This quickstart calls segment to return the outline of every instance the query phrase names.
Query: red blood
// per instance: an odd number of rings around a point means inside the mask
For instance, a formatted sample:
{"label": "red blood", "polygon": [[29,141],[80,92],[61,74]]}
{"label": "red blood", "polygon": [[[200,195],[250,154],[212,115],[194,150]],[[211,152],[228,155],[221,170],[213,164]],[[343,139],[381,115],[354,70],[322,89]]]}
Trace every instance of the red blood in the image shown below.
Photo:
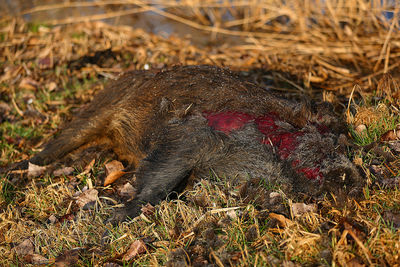
{"label": "red blood", "polygon": [[297,140],[297,136],[298,137],[304,134],[303,132],[293,132],[295,133],[287,132],[286,132],[279,134],[280,140],[278,147],[279,148],[278,153],[280,155],[281,159],[287,159],[291,153],[295,150],[298,144]]}
{"label": "red blood", "polygon": [[243,127],[245,124],[254,119],[254,116],[249,115],[249,114],[238,112],[227,111],[225,112],[215,113],[211,113],[205,112],[203,113],[205,117],[208,121],[208,125],[214,129],[220,131],[224,132],[225,134],[229,134],[232,130],[237,130]]}
{"label": "red blood", "polygon": [[331,131],[329,129],[328,127],[324,125],[318,124],[317,127],[318,132],[321,134],[325,134]]}
{"label": "red blood", "polygon": [[278,130],[278,126],[275,123],[279,118],[276,114],[270,113],[263,116],[257,117],[255,120],[256,125],[257,123],[258,129],[259,131],[265,135],[269,135],[277,130]]}
{"label": "red blood", "polygon": [[319,167],[314,167],[316,168],[301,168],[296,170],[297,173],[302,173],[309,179],[314,180],[318,180],[322,178],[323,176],[321,172]]}
{"label": "red blood", "polygon": [[[229,134],[231,131],[240,129],[246,124],[253,121],[257,126],[258,130],[266,137],[261,142],[267,145],[273,145],[277,150],[279,157],[283,160],[287,159],[290,155],[297,148],[298,144],[297,138],[305,134],[300,130],[293,132],[288,131],[279,127],[275,122],[280,120],[278,114],[274,113],[268,113],[262,116],[256,117],[246,113],[230,111],[216,113],[206,112],[202,113],[208,121],[208,125],[214,129]],[[321,179],[322,177],[319,167],[309,168],[300,168],[295,171],[298,173],[302,173],[309,179]],[[325,125],[318,125],[318,129],[321,134],[323,134],[330,131]],[[294,169],[300,164],[299,160],[291,162]]]}

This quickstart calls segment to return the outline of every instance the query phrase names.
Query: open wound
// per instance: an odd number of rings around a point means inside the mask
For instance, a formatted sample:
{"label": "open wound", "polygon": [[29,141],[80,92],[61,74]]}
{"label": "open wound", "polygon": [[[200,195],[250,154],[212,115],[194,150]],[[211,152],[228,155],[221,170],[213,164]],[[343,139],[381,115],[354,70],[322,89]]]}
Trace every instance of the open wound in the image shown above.
{"label": "open wound", "polygon": [[[293,131],[289,131],[278,126],[277,122],[281,120],[277,114],[272,112],[260,116],[256,116],[240,112],[232,111],[227,111],[215,113],[206,111],[202,114],[208,120],[208,125],[215,130],[220,131],[228,135],[233,131],[238,130],[245,126],[248,123],[254,123],[258,129],[265,137],[260,141],[264,144],[273,146],[278,155],[281,160],[289,160],[289,158],[295,151],[299,145],[299,137],[303,136],[306,133],[301,129]],[[297,173],[302,174],[309,179],[314,180],[322,180],[323,176],[320,171],[319,162],[315,162],[312,167],[301,167],[301,161],[298,159],[291,161],[291,165]],[[317,127],[321,134],[327,132],[325,128]]]}

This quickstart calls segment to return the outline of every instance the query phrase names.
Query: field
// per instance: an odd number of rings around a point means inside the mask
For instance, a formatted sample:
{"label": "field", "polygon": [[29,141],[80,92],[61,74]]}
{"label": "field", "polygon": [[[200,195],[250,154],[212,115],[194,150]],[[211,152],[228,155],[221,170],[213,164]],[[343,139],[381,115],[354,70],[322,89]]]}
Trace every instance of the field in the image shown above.
{"label": "field", "polygon": [[[97,5],[108,7],[101,15],[46,20],[38,22],[28,22],[20,18],[1,18],[0,26],[0,266],[46,265],[65,266],[134,266],[155,265],[178,266],[304,266],[400,266],[400,177],[400,127],[399,120],[400,38],[398,8],[390,1],[349,0],[303,1],[210,1],[158,1],[159,5],[152,5],[150,1],[97,1]],[[298,202],[287,197],[283,191],[254,179],[241,186],[232,185],[228,178],[211,176],[209,180],[199,180],[187,188],[178,199],[163,202],[155,207],[146,206],[141,216],[112,228],[103,222],[133,189],[128,182],[129,174],[106,186],[104,180],[110,167],[120,164],[112,152],[101,153],[91,148],[61,164],[44,168],[34,166],[20,175],[22,182],[10,182],[5,170],[14,163],[29,158],[37,152],[78,109],[88,103],[109,81],[125,71],[135,69],[156,69],[175,65],[206,64],[228,67],[238,72],[246,79],[291,98],[310,98],[318,102],[329,101],[348,124],[348,157],[359,167],[366,182],[362,198],[356,200],[330,195],[315,202]],[[132,27],[104,23],[98,19],[115,19],[124,15],[151,12],[187,27],[209,33],[202,45],[192,42],[190,37],[157,35]],[[26,10],[25,14],[95,5],[91,2],[68,2],[58,5],[45,5]],[[274,209],[264,207],[263,200],[275,203]],[[102,242],[105,231],[109,234],[107,242]]]}

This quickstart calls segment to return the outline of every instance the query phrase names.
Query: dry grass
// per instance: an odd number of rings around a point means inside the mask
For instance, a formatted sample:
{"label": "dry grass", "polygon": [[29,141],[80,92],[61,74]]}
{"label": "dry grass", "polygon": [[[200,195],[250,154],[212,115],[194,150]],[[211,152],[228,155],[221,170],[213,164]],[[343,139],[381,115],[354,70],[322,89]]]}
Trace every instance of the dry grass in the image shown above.
{"label": "dry grass", "polygon": [[[293,266],[318,264],[339,266],[383,265],[398,266],[400,261],[398,254],[400,239],[400,193],[398,189],[399,149],[378,142],[381,135],[398,124],[398,93],[400,38],[398,19],[384,20],[381,11],[392,10],[397,18],[397,10],[384,1],[374,6],[366,0],[338,1],[259,1],[201,1],[158,1],[169,8],[162,9],[145,1],[96,1],[97,6],[125,5],[118,11],[112,10],[102,15],[113,17],[135,12],[152,11],[195,28],[210,32],[217,36],[239,36],[242,42],[238,45],[227,43],[206,47],[197,47],[187,39],[172,37],[167,39],[125,26],[112,26],[96,21],[99,17],[74,18],[69,21],[47,21],[52,27],[11,19],[0,21],[0,130],[2,134],[0,148],[0,167],[30,157],[56,130],[57,126],[78,107],[88,102],[107,80],[128,69],[157,68],[174,64],[214,64],[244,71],[248,78],[272,89],[311,95],[318,99],[330,100],[338,107],[349,107],[346,114],[351,128],[365,123],[367,134],[360,137],[353,132],[357,144],[377,143],[376,148],[360,147],[348,153],[364,171],[368,185],[364,189],[364,199],[356,201],[328,197],[317,203],[316,211],[296,216],[289,210],[292,204],[279,189],[254,182],[244,196],[242,187],[235,187],[222,177],[200,182],[185,191],[181,199],[164,202],[133,221],[110,230],[111,243],[107,245],[100,244],[101,236],[107,227],[102,223],[115,205],[117,184],[106,188],[101,186],[104,175],[103,164],[110,157],[96,157],[96,165],[83,175],[81,168],[64,177],[42,176],[28,181],[25,188],[14,188],[7,183],[6,177],[1,176],[2,193],[0,199],[0,265],[38,263],[33,258],[23,254],[19,256],[15,247],[28,238],[33,245],[33,252],[29,254],[43,257],[49,263],[68,261],[59,257],[68,255],[72,249],[80,248],[78,257],[67,257],[70,263],[92,266],[114,263],[123,264],[122,260],[134,240],[143,240],[146,249],[132,258],[131,263],[137,265],[205,264],[254,266],[273,265]],[[99,197],[93,207],[87,210],[76,208],[75,195],[86,187],[99,190]],[[283,199],[276,205],[283,217],[274,217],[270,211],[261,208],[262,199],[273,191],[281,193]],[[82,64],[82,57],[111,48],[111,54],[89,64]],[[55,6],[42,6],[26,12],[75,6],[92,5],[92,2],[73,2]],[[383,152],[395,153],[391,159]],[[392,140],[390,145],[396,145],[399,140]],[[354,88],[351,100],[347,99]]]}

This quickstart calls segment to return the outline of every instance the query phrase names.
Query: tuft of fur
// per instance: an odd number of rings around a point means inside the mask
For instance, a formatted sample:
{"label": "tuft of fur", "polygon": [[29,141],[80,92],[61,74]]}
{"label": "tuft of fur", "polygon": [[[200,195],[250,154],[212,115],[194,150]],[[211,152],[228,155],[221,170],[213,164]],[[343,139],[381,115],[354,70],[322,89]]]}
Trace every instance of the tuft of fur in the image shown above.
{"label": "tuft of fur", "polygon": [[328,104],[301,103],[279,98],[262,88],[241,79],[229,70],[211,66],[179,66],[159,72],[141,71],[128,72],[101,92],[63,128],[58,136],[48,142],[44,149],[29,161],[35,164],[48,164],[61,159],[73,151],[91,143],[101,144],[106,149],[112,149],[121,160],[125,160],[131,165],[127,168],[136,169],[137,189],[136,198],[126,203],[125,207],[117,211],[110,221],[114,223],[137,216],[143,204],[150,203],[155,205],[173,191],[182,191],[189,176],[208,177],[211,168],[215,174],[239,179],[260,178],[283,185],[288,192],[299,192],[315,196],[323,193],[360,188],[363,182],[356,168],[343,154],[338,143],[340,134],[345,132],[345,125],[332,111]]}

